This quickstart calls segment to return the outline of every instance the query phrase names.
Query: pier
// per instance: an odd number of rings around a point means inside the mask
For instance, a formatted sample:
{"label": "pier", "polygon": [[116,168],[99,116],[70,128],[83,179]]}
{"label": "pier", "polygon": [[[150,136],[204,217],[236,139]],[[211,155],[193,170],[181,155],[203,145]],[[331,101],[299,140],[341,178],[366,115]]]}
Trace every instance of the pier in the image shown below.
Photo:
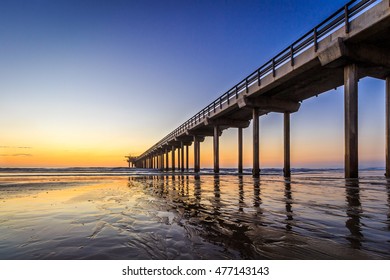
{"label": "pier", "polygon": [[233,128],[238,130],[238,172],[243,173],[243,131],[252,121],[253,137],[253,158],[252,173],[254,177],[260,177],[259,126],[259,117],[274,112],[284,114],[284,176],[291,177],[290,152],[290,115],[298,112],[301,104],[305,100],[344,85],[345,178],[358,178],[358,85],[360,78],[371,77],[384,80],[386,84],[386,100],[385,104],[386,116],[385,142],[386,148],[386,176],[390,178],[390,4],[390,0],[375,1],[371,0],[355,0],[348,3],[282,51],[235,85],[225,93],[197,113],[136,158],[129,158],[129,163],[139,168],[150,168],[183,172],[189,169],[189,147],[193,146],[194,172],[200,172],[201,144],[206,137],[213,137],[213,151],[214,173],[220,173],[219,154],[220,137],[224,130]]}

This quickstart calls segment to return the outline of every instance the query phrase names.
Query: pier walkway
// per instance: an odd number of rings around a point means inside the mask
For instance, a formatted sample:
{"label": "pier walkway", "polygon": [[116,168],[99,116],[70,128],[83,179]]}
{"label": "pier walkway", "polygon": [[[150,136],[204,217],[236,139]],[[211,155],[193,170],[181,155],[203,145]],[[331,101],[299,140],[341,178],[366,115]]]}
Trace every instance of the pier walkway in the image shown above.
{"label": "pier walkway", "polygon": [[189,148],[193,143],[194,172],[200,172],[200,143],[207,137],[213,137],[214,172],[219,173],[219,137],[226,128],[238,128],[238,172],[242,174],[243,164],[243,146],[242,133],[252,120],[253,134],[253,176],[258,177],[260,173],[259,136],[259,117],[271,112],[284,114],[284,176],[289,177],[291,173],[290,164],[290,114],[297,112],[302,101],[340,86],[344,86],[345,104],[345,178],[358,178],[358,80],[367,76],[385,80],[386,84],[386,176],[390,177],[390,0],[355,0],[348,3],[234,86],[136,158],[132,158],[132,163],[139,168],[157,168],[163,170],[175,170],[183,171],[188,169]]}

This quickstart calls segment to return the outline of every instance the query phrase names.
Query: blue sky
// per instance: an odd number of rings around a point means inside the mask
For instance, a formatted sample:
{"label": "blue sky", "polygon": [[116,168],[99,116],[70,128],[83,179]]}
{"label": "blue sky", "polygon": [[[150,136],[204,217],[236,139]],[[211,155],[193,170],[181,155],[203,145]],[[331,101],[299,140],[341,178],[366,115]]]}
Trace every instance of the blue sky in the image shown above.
{"label": "blue sky", "polygon": [[[140,154],[243,78],[343,5],[347,1],[286,1],[50,1],[46,0],[4,1],[0,3],[0,127],[0,166],[21,165],[25,166],[102,165],[124,165],[123,156],[129,153]],[[293,164],[315,166],[342,166],[343,154],[343,97],[341,88],[303,103],[301,110],[292,117],[292,142],[297,152],[292,154]],[[360,82],[359,106],[361,155],[362,166],[383,165],[384,153],[384,82],[366,78]],[[281,115],[271,114],[261,119],[262,129],[261,133],[263,164],[267,166],[280,165],[282,152],[280,144],[282,130]],[[221,149],[229,150],[236,142],[236,131],[225,131],[221,143]],[[234,155],[221,156],[221,166],[233,165]],[[251,149],[250,128],[245,131],[248,155]],[[324,160],[315,153],[328,149],[329,158]],[[210,165],[212,160],[205,155],[203,165]],[[211,145],[207,139],[203,150],[210,151]],[[28,151],[19,152],[16,147],[30,147]],[[251,158],[245,156],[246,165],[250,166]],[[24,158],[16,154],[30,154]],[[267,155],[268,149],[276,153]]]}

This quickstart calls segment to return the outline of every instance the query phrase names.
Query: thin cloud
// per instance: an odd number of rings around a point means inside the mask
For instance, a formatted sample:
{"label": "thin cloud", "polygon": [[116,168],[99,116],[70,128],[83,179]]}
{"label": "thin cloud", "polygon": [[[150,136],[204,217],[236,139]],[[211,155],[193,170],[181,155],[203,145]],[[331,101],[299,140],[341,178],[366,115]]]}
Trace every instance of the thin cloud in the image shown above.
{"label": "thin cloud", "polygon": [[20,153],[16,154],[0,154],[0,156],[5,157],[29,157],[33,156],[32,154],[24,153]]}
{"label": "thin cloud", "polygon": [[28,146],[0,146],[0,148],[5,149],[31,149],[34,147]]}

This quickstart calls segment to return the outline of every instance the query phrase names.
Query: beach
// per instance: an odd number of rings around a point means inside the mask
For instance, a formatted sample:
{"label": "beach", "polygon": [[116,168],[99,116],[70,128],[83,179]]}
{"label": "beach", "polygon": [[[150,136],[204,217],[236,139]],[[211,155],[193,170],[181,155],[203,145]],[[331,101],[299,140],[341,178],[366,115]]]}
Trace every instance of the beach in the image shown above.
{"label": "beach", "polygon": [[227,170],[217,177],[206,171],[199,175],[125,169],[118,171],[100,169],[96,170],[46,170],[42,171],[20,170],[3,170],[0,174],[0,259],[131,259],[302,259],[390,259],[390,185],[383,176],[383,170],[369,170],[362,172],[359,180],[345,180],[341,170],[296,170],[290,181],[285,179],[275,170],[270,170],[256,180],[249,175],[238,176]]}

